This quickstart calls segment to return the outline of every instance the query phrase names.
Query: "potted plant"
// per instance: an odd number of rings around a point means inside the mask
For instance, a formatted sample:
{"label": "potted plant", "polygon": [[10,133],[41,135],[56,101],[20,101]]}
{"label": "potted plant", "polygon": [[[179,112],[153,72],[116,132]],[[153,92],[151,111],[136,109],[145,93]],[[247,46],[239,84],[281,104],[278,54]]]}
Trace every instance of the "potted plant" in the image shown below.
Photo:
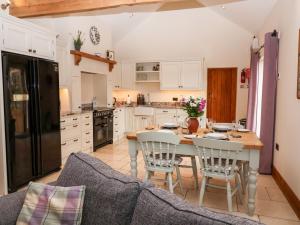
{"label": "potted plant", "polygon": [[196,98],[195,98],[192,96],[191,96],[187,98],[183,98],[181,101],[182,107],[183,105],[183,110],[185,110],[186,111],[188,115],[187,122],[189,133],[194,133],[198,131],[199,125],[198,117],[200,117],[204,115],[204,110],[206,106],[206,101],[205,99],[200,97]]}
{"label": "potted plant", "polygon": [[84,40],[82,38],[83,35],[81,30],[80,32],[78,29],[77,34],[73,39],[74,47],[76,51],[80,51],[81,48],[83,44]]}

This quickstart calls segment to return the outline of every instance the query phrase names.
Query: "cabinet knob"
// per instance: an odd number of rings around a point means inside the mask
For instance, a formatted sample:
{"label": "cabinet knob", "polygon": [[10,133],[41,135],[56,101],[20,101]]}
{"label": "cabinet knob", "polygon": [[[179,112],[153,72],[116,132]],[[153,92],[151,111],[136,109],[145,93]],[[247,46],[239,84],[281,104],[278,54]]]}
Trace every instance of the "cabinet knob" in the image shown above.
{"label": "cabinet knob", "polygon": [[32,49],[28,49],[28,52],[32,52]]}
{"label": "cabinet knob", "polygon": [[33,53],[36,53],[38,51],[34,50],[33,49]]}
{"label": "cabinet knob", "polygon": [[79,139],[75,139],[74,142],[77,142],[78,140]]}

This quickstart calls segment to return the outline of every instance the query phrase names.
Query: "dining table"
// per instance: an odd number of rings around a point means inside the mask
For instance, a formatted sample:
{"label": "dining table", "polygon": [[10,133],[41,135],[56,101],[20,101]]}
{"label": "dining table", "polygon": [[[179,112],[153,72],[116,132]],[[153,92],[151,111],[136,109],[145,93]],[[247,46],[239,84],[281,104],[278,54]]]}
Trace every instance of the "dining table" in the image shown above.
{"label": "dining table", "polygon": [[[249,162],[248,183],[247,187],[248,191],[248,215],[253,216],[255,211],[255,201],[257,182],[257,176],[259,165],[260,153],[263,149],[263,144],[254,132],[245,132],[231,131],[226,133],[228,137],[227,141],[238,142],[244,145],[243,151],[240,152],[237,157],[237,160],[240,160]],[[137,165],[137,157],[138,153],[141,149],[137,140],[137,132],[128,132],[127,135],[129,150],[130,160],[131,176],[136,177],[138,172]],[[176,154],[184,155],[189,156],[198,156],[197,150],[193,144],[192,139],[185,138],[183,132],[179,129],[174,131],[180,138],[180,143],[177,147]],[[202,128],[195,134],[199,139],[203,137],[208,133],[208,129]]]}

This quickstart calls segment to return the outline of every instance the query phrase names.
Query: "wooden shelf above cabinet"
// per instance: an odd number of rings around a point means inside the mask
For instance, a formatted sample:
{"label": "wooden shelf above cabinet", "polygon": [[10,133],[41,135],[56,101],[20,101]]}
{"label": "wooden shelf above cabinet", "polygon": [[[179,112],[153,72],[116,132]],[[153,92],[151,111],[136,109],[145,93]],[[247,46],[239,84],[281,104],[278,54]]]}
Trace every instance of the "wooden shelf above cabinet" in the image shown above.
{"label": "wooden shelf above cabinet", "polygon": [[72,50],[71,49],[70,54],[74,55],[74,64],[78,66],[81,61],[82,57],[97,61],[101,62],[106,63],[109,65],[109,71],[111,72],[114,66],[117,62],[112,60],[109,60],[105,58],[95,55],[94,55],[87,53],[79,51]]}

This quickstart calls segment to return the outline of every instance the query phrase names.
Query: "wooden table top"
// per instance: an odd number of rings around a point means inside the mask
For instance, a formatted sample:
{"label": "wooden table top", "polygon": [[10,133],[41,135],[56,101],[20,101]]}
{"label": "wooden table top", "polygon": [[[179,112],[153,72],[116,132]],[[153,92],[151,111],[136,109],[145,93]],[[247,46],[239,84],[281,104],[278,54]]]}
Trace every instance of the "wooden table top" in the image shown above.
{"label": "wooden table top", "polygon": [[[260,140],[256,135],[255,133],[251,132],[247,133],[235,132],[230,132],[236,134],[237,134],[241,136],[241,138],[234,138],[230,135],[228,135],[229,137],[229,141],[244,143],[244,149],[255,150],[262,150],[263,148],[263,144]],[[190,139],[188,139],[184,138],[184,133],[183,135],[179,129],[178,134],[181,138],[181,140],[180,144],[182,144],[193,145],[193,141]],[[131,132],[127,134],[127,139],[130,140],[137,140],[136,132]],[[199,129],[197,134],[200,138],[204,136],[207,129]]]}

